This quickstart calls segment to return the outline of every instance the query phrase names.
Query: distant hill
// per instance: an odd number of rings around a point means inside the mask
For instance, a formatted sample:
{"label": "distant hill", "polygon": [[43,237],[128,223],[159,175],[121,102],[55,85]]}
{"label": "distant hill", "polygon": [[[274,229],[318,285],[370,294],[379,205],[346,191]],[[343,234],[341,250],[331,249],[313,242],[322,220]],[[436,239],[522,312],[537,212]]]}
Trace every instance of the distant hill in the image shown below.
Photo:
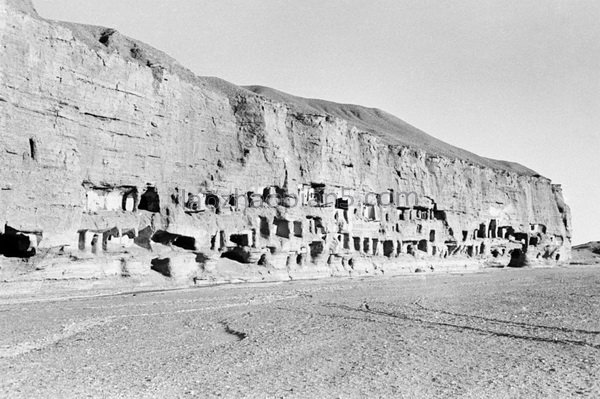
{"label": "distant hill", "polygon": [[572,247],[572,264],[600,264],[600,241],[593,241],[583,244]]}
{"label": "distant hill", "polygon": [[327,114],[346,120],[349,124],[380,137],[390,144],[403,145],[422,149],[432,154],[437,154],[454,159],[460,159],[469,161],[475,164],[492,168],[511,171],[525,175],[537,175],[536,172],[520,164],[512,162],[486,158],[446,143],[432,136],[396,117],[379,109],[350,104],[343,104],[317,99],[310,99],[296,96],[263,86],[242,86],[247,90],[287,105],[297,112],[322,115]]}

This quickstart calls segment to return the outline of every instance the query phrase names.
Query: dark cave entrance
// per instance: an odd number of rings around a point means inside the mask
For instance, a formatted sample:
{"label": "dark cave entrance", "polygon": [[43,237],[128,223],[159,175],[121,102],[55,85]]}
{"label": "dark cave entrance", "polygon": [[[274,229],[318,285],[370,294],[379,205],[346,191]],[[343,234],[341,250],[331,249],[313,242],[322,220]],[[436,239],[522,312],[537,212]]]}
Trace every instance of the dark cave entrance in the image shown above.
{"label": "dark cave entrance", "polygon": [[259,217],[260,221],[260,225],[259,229],[261,237],[266,238],[264,239],[269,238],[270,234],[270,230],[268,220],[266,217],[261,216]]}
{"label": "dark cave entrance", "polygon": [[196,242],[195,238],[171,233],[165,231],[159,230],[152,236],[151,240],[154,242],[159,243],[163,245],[171,245],[176,246],[183,249],[190,250],[196,250]]}
{"label": "dark cave entrance", "polygon": [[392,256],[394,252],[394,242],[390,240],[387,240],[383,242],[383,253],[385,257],[392,257]]}
{"label": "dark cave entrance", "polygon": [[356,251],[360,251],[360,237],[353,237],[353,243],[355,252]]}
{"label": "dark cave entrance", "polygon": [[274,218],[273,223],[276,227],[276,235],[283,238],[289,238],[290,234],[289,223],[287,220],[276,218]]}
{"label": "dark cave entrance", "polygon": [[511,258],[508,266],[515,267],[520,267],[524,266],[524,254],[522,250],[517,248],[514,248],[510,253],[510,258]]}
{"label": "dark cave entrance", "polygon": [[0,234],[0,255],[4,255],[5,257],[24,258],[29,258],[35,255],[37,251],[33,248],[29,237],[7,226],[6,226],[4,234]]}
{"label": "dark cave entrance", "polygon": [[249,238],[248,234],[231,234],[230,237],[230,241],[241,247],[249,246]]}
{"label": "dark cave entrance", "polygon": [[314,241],[309,244],[310,252],[310,254],[313,259],[313,260],[319,256],[324,252],[324,245],[322,241]]}
{"label": "dark cave entrance", "polygon": [[213,209],[217,212],[221,211],[220,210],[220,201],[218,196],[210,193],[206,195],[205,200],[205,206]]}
{"label": "dark cave entrance", "polygon": [[139,210],[144,210],[155,213],[160,212],[160,199],[155,187],[148,187],[141,197],[138,207]]}
{"label": "dark cave entrance", "polygon": [[300,221],[294,221],[293,224],[294,232],[294,236],[297,237],[301,238],[302,236],[302,222]]}
{"label": "dark cave entrance", "polygon": [[136,210],[137,209],[138,197],[138,192],[136,188],[131,188],[125,192],[124,193],[122,199],[122,210],[124,211],[128,211],[132,212]]}
{"label": "dark cave entrance", "polygon": [[349,207],[349,201],[345,199],[339,198],[337,198],[335,204],[335,208],[340,209],[347,210]]}

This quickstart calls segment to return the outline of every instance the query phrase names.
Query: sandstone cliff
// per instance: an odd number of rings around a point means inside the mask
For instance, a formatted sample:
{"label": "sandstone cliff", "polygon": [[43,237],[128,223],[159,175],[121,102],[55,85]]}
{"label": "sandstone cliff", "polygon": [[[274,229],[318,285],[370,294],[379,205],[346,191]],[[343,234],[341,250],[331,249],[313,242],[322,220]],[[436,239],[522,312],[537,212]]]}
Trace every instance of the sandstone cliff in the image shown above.
{"label": "sandstone cliff", "polygon": [[568,261],[570,254],[570,216],[559,186],[521,165],[483,158],[440,141],[380,110],[300,98],[263,87],[239,87],[216,78],[198,77],[161,52],[108,28],[50,21],[39,18],[28,1],[0,0],[0,124],[1,131],[0,152],[0,252],[7,258],[29,258],[28,266],[47,271],[65,263],[92,262],[115,266],[108,274],[159,273],[192,281],[226,269],[251,270],[261,276],[345,275],[443,267],[460,264],[517,265]]}

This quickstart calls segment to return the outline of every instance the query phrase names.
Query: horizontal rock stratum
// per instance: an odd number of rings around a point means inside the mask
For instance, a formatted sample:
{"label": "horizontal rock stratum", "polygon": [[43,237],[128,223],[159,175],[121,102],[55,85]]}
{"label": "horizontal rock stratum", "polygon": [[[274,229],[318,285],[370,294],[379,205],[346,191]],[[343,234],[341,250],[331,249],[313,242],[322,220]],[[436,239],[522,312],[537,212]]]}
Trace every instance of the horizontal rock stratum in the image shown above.
{"label": "horizontal rock stratum", "polygon": [[1,55],[0,60],[1,169],[0,182],[0,255],[5,280],[29,278],[144,277],[191,283],[219,277],[261,279],[424,271],[481,265],[556,264],[570,258],[570,215],[559,185],[518,164],[484,158],[447,144],[378,109],[296,97],[264,87],[240,87],[216,78],[197,76],[160,51],[109,28],[43,20],[28,1],[0,0]]}

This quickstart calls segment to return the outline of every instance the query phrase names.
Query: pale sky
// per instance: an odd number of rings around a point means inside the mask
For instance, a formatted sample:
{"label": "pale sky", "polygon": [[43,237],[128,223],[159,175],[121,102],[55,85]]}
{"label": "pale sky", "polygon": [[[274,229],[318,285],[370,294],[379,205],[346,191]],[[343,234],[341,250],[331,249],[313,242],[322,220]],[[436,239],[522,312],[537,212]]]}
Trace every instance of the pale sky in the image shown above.
{"label": "pale sky", "polygon": [[566,199],[573,211],[574,244],[600,239],[600,0],[443,1],[439,0],[294,0],[33,0],[42,17],[113,27],[127,35],[159,48],[199,75],[216,76],[240,85],[260,84],[297,95],[380,108],[447,142],[484,156],[522,163],[563,186]]}

